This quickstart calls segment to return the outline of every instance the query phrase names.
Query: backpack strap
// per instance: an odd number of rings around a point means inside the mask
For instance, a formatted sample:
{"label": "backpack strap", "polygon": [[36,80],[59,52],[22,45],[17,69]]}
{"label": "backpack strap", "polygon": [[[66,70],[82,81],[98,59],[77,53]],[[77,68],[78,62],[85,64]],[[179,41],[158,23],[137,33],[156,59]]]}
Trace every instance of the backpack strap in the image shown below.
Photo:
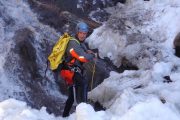
{"label": "backpack strap", "polygon": [[73,37],[71,37],[70,40],[75,40],[80,46],[80,42],[76,39]]}

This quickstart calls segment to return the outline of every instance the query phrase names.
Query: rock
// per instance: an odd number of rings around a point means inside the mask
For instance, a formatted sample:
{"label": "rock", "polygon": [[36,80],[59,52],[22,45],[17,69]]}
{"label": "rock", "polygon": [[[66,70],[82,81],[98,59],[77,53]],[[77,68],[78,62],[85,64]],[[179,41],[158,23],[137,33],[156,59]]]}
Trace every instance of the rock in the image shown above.
{"label": "rock", "polygon": [[84,64],[85,72],[87,79],[89,82],[89,91],[93,89],[99,85],[101,83],[102,83],[105,78],[109,77],[109,72],[111,72],[107,69],[106,68],[106,63],[102,62],[102,60],[98,60],[98,62],[94,63],[93,62],[87,63]]}
{"label": "rock", "polygon": [[127,0],[111,0],[115,3],[113,4],[117,4],[118,2],[123,3],[127,2],[125,1]]}
{"label": "rock", "polygon": [[[28,0],[28,1],[30,4],[31,8],[32,8],[37,12],[39,13],[41,17],[39,17],[39,19],[41,22],[51,26],[52,27],[53,27],[59,31],[63,33],[65,32],[69,32],[70,34],[74,34],[75,30],[75,28],[76,24],[80,21],[85,21],[90,27],[91,33],[93,29],[98,27],[102,24],[97,23],[94,21],[88,18],[87,13],[80,12],[76,7],[73,7],[78,3],[71,3],[73,2],[68,0],[66,1],[59,1],[55,2],[45,1],[46,2],[35,0]],[[66,6],[66,8],[63,7]],[[87,17],[82,17],[85,16]],[[67,27],[68,25],[68,29]],[[66,30],[67,29],[69,30]]]}
{"label": "rock", "polygon": [[[62,109],[61,109],[64,105],[62,100],[55,96],[49,95],[48,91],[43,84],[45,79],[41,76],[38,63],[37,62],[36,50],[34,44],[34,33],[28,28],[24,28],[16,31],[13,39],[15,40],[15,47],[11,49],[7,56],[5,66],[5,70],[12,75],[11,77],[17,76],[19,78],[13,78],[13,80],[20,84],[22,90],[24,87],[24,91],[20,93],[14,93],[24,98],[23,100],[27,102],[27,104],[34,108],[39,109],[44,106],[46,107],[48,112],[50,113],[54,113],[55,115],[59,115],[62,113]],[[20,99],[18,96],[16,99]]]}
{"label": "rock", "polygon": [[170,77],[171,76],[166,76],[162,77],[164,78],[163,82],[165,83],[169,83],[173,82]]}
{"label": "rock", "polygon": [[33,37],[33,32],[28,29],[29,28],[23,28],[25,29],[21,29],[17,31],[16,31],[15,35],[16,34],[14,38],[16,39],[16,45],[14,51],[16,53],[20,56],[21,60],[21,64],[24,70],[24,76],[27,75],[27,72],[31,73],[30,74],[31,79],[39,79],[37,78],[41,77],[39,73],[38,75],[38,66],[36,62],[37,57],[36,55],[36,51],[32,43],[33,43],[34,37],[33,39],[34,35]]}
{"label": "rock", "polygon": [[175,51],[175,55],[178,57],[180,57],[180,34],[179,32],[175,38],[174,43]]}

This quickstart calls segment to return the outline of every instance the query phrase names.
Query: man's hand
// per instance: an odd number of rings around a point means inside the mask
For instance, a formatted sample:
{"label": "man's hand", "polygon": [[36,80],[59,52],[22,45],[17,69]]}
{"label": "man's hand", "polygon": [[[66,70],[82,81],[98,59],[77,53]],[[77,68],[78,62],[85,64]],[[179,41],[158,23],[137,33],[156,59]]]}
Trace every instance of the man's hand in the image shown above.
{"label": "man's hand", "polygon": [[98,54],[97,53],[94,53],[96,60],[98,56]]}
{"label": "man's hand", "polygon": [[95,58],[94,56],[93,60],[95,63],[95,65],[98,59],[97,56],[98,58],[97,53],[94,53]]}
{"label": "man's hand", "polygon": [[87,53],[92,54],[97,58],[97,53],[92,52],[94,51],[88,50],[87,49]]}
{"label": "man's hand", "polygon": [[87,50],[87,53],[92,54],[94,54],[94,52],[90,50]]}

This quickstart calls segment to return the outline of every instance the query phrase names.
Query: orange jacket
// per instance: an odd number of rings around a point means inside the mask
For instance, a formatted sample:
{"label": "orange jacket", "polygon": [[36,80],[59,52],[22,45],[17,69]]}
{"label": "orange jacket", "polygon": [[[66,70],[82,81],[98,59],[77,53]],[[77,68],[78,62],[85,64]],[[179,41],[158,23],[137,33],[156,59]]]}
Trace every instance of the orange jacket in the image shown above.
{"label": "orange jacket", "polygon": [[[75,40],[70,40],[67,47],[66,52],[67,57],[72,58],[70,59],[71,61],[67,64],[71,66],[72,65],[77,64],[75,65],[79,66],[81,62],[82,63],[90,62],[88,61],[93,59],[93,55],[86,53],[86,50],[82,47],[81,43],[79,43]],[[70,70],[61,70],[60,74],[63,79],[65,80],[68,85],[72,85],[73,84],[73,80],[74,72]]]}

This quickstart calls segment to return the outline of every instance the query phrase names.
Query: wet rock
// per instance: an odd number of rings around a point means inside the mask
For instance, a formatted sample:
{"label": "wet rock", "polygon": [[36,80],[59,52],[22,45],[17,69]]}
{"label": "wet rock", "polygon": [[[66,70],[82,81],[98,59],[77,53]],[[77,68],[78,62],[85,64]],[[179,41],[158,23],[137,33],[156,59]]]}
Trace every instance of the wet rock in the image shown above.
{"label": "wet rock", "polygon": [[91,18],[96,19],[94,20],[100,23],[104,23],[103,22],[107,21],[110,15],[109,13],[108,13],[104,10],[98,10],[94,12],[93,12],[90,14]]}
{"label": "wet rock", "polygon": [[176,46],[175,49],[175,55],[178,57],[180,57],[180,46]]}
{"label": "wet rock", "polygon": [[105,78],[109,77],[109,73],[110,71],[105,67],[107,66],[106,63],[101,60],[99,60],[95,63],[91,62],[90,63],[86,63],[84,64],[85,72],[87,79],[89,82],[89,91],[96,87],[101,83],[102,83]]}
{"label": "wet rock", "polygon": [[67,21],[66,21],[63,19],[62,18],[60,19],[59,15],[59,11],[60,9],[52,6],[54,5],[49,1],[46,1],[44,0],[44,4],[43,1],[33,0],[28,0],[29,3],[31,8],[33,8],[34,11],[38,11],[38,14],[41,16],[38,18],[42,23],[47,24],[52,27],[53,27],[59,31],[62,31],[62,29],[61,29],[63,26]]}
{"label": "wet rock", "polygon": [[136,87],[133,89],[138,89],[143,87],[143,85],[140,85]]}
{"label": "wet rock", "polygon": [[101,110],[105,111],[106,110],[98,101],[94,103],[94,110],[97,111],[101,111]]}
{"label": "wet rock", "polygon": [[101,25],[97,23],[88,18],[87,13],[85,12],[80,12],[78,8],[76,7],[77,1],[73,1],[69,0],[65,1],[59,1],[41,0],[28,0],[29,3],[32,9],[40,15],[40,16],[38,19],[43,23],[49,25],[54,28],[63,33],[65,32],[69,32],[71,34],[75,33],[75,28],[76,24],[80,21],[84,21],[90,26],[91,30],[99,26]]}
{"label": "wet rock", "polygon": [[163,82],[165,83],[169,83],[173,82],[170,77],[171,76],[164,76],[164,78]]}
{"label": "wet rock", "polygon": [[[37,62],[36,50],[34,46],[34,33],[28,28],[24,28],[16,31],[14,36],[15,44],[14,48],[11,49],[6,59],[7,60],[4,67],[7,72],[8,73],[12,73],[12,74],[8,76],[11,77],[18,83],[20,84],[22,89],[24,88],[24,89],[23,93],[16,93],[23,98],[23,100],[27,102],[27,104],[34,108],[39,109],[44,106],[46,107],[48,112],[50,113],[54,113],[55,115],[59,115],[62,113],[63,101],[57,97],[49,95],[48,92],[43,84],[44,80],[39,71],[39,66]],[[17,78],[13,78],[15,76],[19,77]],[[20,99],[18,96],[16,99]]]}
{"label": "wet rock", "polygon": [[138,70],[138,67],[130,62],[129,60],[124,57],[123,56],[121,66],[119,67],[118,72],[120,72],[120,73],[124,71],[125,70]]}
{"label": "wet rock", "polygon": [[16,45],[14,51],[16,53],[20,56],[21,62],[21,64],[24,69],[24,75],[26,75],[27,71],[31,73],[30,74],[31,79],[36,79],[40,77],[41,77],[38,73],[38,66],[36,62],[37,57],[36,55],[36,51],[32,44],[34,39],[33,36],[33,32],[28,29],[29,28],[23,28],[25,29],[21,29],[17,31],[16,31],[15,35],[16,34],[14,38],[16,39]]}
{"label": "wet rock", "polygon": [[114,1],[115,5],[117,2],[123,3],[126,3],[126,0],[111,0]]}
{"label": "wet rock", "polygon": [[109,76],[110,71],[115,71],[121,73],[125,70],[138,70],[138,67],[134,65],[125,58],[123,58],[122,63],[122,65],[118,68],[115,66],[113,64],[108,58],[104,58],[106,59],[101,60],[103,59],[98,59],[96,63],[91,62],[89,63],[85,63],[84,65],[86,72],[87,78],[89,82],[89,90],[91,90],[98,86],[100,84],[104,81],[104,79],[108,78]]}
{"label": "wet rock", "polygon": [[166,102],[167,101],[163,98],[160,98],[160,100],[164,105]]}
{"label": "wet rock", "polygon": [[178,34],[175,38],[174,43],[175,51],[175,55],[178,57],[180,57],[180,33],[178,33]]}

